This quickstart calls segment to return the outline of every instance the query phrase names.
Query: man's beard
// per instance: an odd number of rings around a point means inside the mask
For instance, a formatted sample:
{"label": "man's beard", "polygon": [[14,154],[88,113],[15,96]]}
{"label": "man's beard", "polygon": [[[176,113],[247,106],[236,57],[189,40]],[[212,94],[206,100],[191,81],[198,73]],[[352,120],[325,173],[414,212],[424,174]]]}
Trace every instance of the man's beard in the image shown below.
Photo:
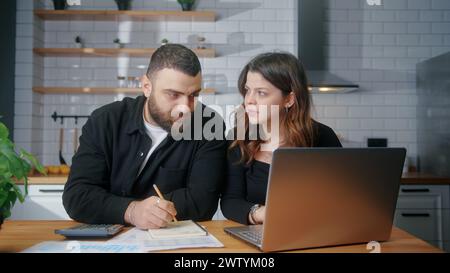
{"label": "man's beard", "polygon": [[169,133],[171,132],[171,128],[174,122],[171,118],[169,113],[166,115],[158,106],[155,101],[154,97],[154,93],[152,92],[149,97],[148,100],[148,110],[151,117],[162,129]]}

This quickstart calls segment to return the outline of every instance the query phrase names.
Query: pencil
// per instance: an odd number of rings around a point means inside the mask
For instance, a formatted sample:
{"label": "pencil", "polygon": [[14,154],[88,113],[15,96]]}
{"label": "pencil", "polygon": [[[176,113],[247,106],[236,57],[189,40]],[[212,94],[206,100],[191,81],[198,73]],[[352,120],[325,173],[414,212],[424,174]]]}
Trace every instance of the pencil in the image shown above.
{"label": "pencil", "polygon": [[[156,184],[153,184],[153,186],[157,194],[161,200],[165,200],[159,189]],[[174,222],[178,222],[175,216],[173,216],[173,220]]]}

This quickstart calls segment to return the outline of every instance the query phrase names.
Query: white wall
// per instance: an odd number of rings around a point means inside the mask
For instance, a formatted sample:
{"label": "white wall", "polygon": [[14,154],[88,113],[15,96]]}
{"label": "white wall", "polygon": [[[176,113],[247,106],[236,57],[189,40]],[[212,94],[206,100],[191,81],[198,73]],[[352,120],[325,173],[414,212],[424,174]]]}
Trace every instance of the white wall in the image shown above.
{"label": "white wall", "polygon": [[400,146],[408,148],[408,156],[414,160],[417,153],[416,116],[417,97],[416,90],[416,63],[441,54],[450,50],[450,0],[382,0],[382,7],[372,7],[362,0],[328,0],[327,18],[328,40],[327,48],[329,68],[332,72],[360,85],[360,90],[354,93],[329,95],[329,94],[314,95],[317,118],[331,126],[347,140],[346,145],[351,146],[365,145],[367,137],[388,137],[390,146]]}

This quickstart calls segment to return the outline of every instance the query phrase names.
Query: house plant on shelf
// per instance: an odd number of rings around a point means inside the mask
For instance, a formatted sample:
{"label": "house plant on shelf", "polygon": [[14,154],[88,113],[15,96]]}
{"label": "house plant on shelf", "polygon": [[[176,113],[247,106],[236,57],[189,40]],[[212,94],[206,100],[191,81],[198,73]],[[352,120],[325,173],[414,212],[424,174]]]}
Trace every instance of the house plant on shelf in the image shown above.
{"label": "house plant on shelf", "polygon": [[117,4],[118,10],[130,10],[131,8],[131,0],[115,0],[116,4]]}
{"label": "house plant on shelf", "polygon": [[163,46],[168,44],[169,43],[168,39],[164,38],[161,40],[161,45]]}
{"label": "house plant on shelf", "polygon": [[181,6],[183,11],[191,11],[195,2],[195,0],[177,0],[177,1]]}
{"label": "house plant on shelf", "polygon": [[[27,186],[28,188],[28,176],[33,167],[41,174],[45,174],[44,168],[37,160],[34,156],[22,149],[20,149],[18,154],[13,143],[9,138],[9,132],[6,126],[0,121],[0,229],[3,222],[3,220],[11,216],[11,210],[18,198],[22,204],[25,197],[28,193]],[[23,179],[25,192],[24,195],[18,186],[15,181],[19,181]]]}
{"label": "house plant on shelf", "polygon": [[66,0],[53,0],[54,8],[56,10],[65,10],[67,8],[67,4]]}
{"label": "house plant on shelf", "polygon": [[76,36],[75,38],[75,42],[76,48],[82,48],[86,47],[84,45],[84,41],[80,36]]}
{"label": "house plant on shelf", "polygon": [[116,44],[116,48],[124,48],[125,44],[124,42],[123,44],[119,38],[117,38],[113,40],[113,44],[114,43]]}

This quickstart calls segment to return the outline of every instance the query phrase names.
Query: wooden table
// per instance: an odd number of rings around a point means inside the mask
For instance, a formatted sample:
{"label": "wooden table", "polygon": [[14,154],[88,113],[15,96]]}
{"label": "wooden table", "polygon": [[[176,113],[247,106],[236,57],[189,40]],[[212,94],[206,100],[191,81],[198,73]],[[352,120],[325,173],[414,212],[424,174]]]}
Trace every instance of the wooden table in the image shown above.
{"label": "wooden table", "polygon": [[[73,226],[77,222],[69,221],[5,221],[0,230],[0,252],[19,252],[40,242],[51,240],[63,240],[64,237],[54,234],[55,229]],[[226,246],[223,248],[212,248],[184,249],[164,252],[174,252],[178,253],[191,252],[200,252],[237,253],[260,252],[259,250],[245,243],[230,236],[223,231],[223,227],[238,226],[240,225],[231,221],[209,221],[201,223],[219,240]],[[409,234],[404,231],[394,227],[392,233],[391,239],[387,242],[381,243],[381,252],[400,252],[439,253],[443,251]],[[368,253],[365,243],[359,245],[355,245],[310,249],[296,252],[323,253]]]}

